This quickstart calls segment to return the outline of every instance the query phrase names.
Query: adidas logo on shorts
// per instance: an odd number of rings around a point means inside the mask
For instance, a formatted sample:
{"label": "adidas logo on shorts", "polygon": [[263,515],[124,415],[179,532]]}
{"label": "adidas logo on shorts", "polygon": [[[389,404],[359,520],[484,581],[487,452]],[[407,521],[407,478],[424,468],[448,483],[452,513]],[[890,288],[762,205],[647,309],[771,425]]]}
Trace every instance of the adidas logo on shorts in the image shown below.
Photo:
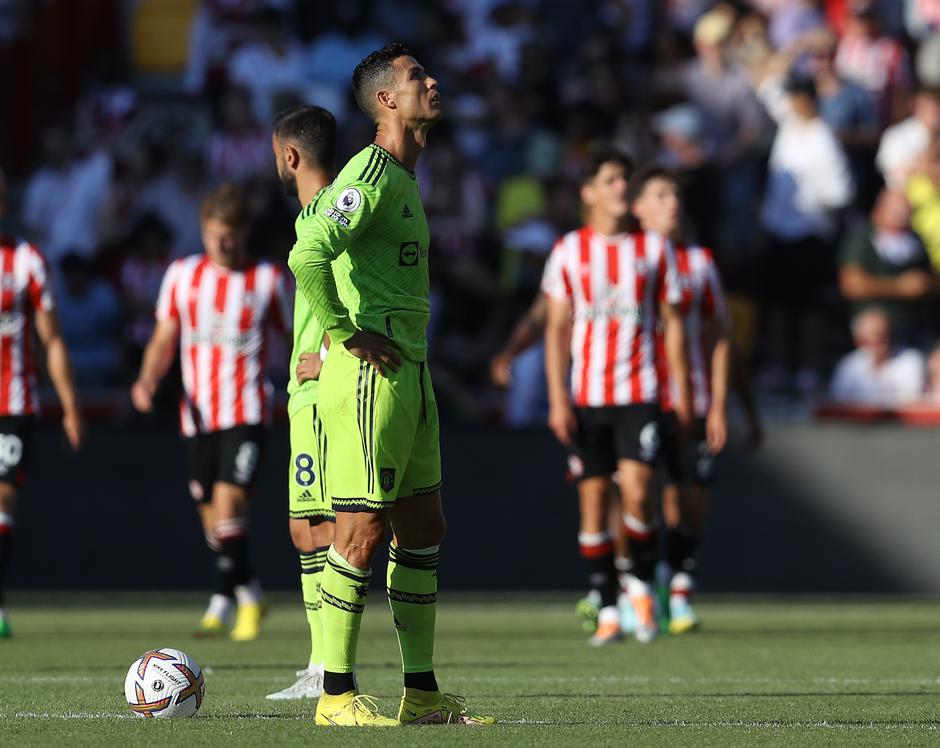
{"label": "adidas logo on shorts", "polygon": [[401,213],[401,218],[412,218],[413,214],[407,205],[405,205]]}
{"label": "adidas logo on shorts", "polygon": [[309,490],[303,490],[305,491],[299,495],[298,500],[302,501],[307,500],[311,500],[314,498],[312,494]]}

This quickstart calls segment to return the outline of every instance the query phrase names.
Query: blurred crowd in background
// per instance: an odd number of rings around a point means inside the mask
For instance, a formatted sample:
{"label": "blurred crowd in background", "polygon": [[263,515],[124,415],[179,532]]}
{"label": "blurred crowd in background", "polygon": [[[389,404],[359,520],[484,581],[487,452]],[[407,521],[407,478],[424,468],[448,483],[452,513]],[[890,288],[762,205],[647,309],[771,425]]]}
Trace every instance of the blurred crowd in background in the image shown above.
{"label": "blurred crowd in background", "polygon": [[[685,239],[713,247],[731,303],[736,345],[760,392],[798,405],[824,397],[881,405],[921,400],[940,392],[940,354],[935,353],[940,305],[940,0],[580,0],[574,3],[545,0],[346,0],[338,3],[295,0],[0,0],[0,62],[4,117],[18,113],[0,140],[12,200],[3,226],[36,242],[54,268],[61,316],[80,384],[87,388],[124,386],[134,374],[150,331],[160,278],[171,259],[201,251],[197,206],[207,189],[225,179],[242,183],[251,195],[253,253],[284,261],[292,244],[296,205],[280,191],[269,145],[273,113],[298,101],[326,106],[340,122],[340,164],[370,141],[374,130],[351,99],[350,79],[357,61],[389,40],[405,41],[439,83],[447,116],[433,133],[417,172],[433,237],[432,361],[440,399],[470,417],[501,417],[515,426],[543,422],[544,386],[538,347],[519,360],[508,395],[491,383],[489,363],[537,292],[542,266],[558,235],[579,225],[577,168],[592,147],[613,144],[639,163],[657,159],[680,174],[686,210]],[[31,52],[47,27],[80,17],[86,34],[100,35],[82,51],[45,65]]]}

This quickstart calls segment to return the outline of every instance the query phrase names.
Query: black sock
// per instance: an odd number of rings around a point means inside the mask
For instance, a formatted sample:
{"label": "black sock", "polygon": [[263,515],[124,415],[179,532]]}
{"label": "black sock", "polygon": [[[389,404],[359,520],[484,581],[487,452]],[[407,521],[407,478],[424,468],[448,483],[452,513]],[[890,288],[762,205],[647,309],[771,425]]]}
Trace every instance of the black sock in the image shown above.
{"label": "black sock", "polygon": [[614,565],[614,551],[612,541],[608,532],[601,533],[579,533],[579,540],[580,550],[587,574],[589,588],[597,591],[600,596],[600,608],[617,605],[618,583],[616,569]]}
{"label": "black sock", "polygon": [[697,564],[696,555],[700,542],[700,534],[680,525],[667,530],[667,560],[673,572],[685,572],[694,576]]}
{"label": "black sock", "polygon": [[644,524],[631,517],[625,521],[629,553],[633,567],[632,574],[642,582],[651,583],[654,578],[657,555],[657,548],[655,528],[654,524]]}
{"label": "black sock", "polygon": [[404,684],[405,688],[411,688],[426,691],[435,692],[439,690],[435,675],[433,671],[415,673],[404,673]]}
{"label": "black sock", "polygon": [[236,586],[247,584],[251,579],[251,571],[248,559],[248,552],[247,537],[242,535],[221,539],[217,563],[218,574],[216,591],[221,594],[232,596]]}
{"label": "black sock", "polygon": [[330,695],[339,695],[356,690],[355,678],[353,673],[336,673],[325,670],[323,685],[324,692]]}

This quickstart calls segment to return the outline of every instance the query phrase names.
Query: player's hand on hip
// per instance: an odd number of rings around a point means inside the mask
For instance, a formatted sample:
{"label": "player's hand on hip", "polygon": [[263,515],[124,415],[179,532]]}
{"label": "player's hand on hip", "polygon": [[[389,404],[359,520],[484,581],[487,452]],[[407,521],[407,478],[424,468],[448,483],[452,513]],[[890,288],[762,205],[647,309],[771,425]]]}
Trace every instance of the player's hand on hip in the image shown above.
{"label": "player's hand on hip", "polygon": [[372,366],[382,375],[387,377],[389,373],[397,372],[401,365],[401,357],[389,339],[383,336],[360,330],[343,343],[347,350],[354,356],[366,362]]}
{"label": "player's hand on hip", "polygon": [[295,370],[297,376],[298,384],[302,384],[308,381],[317,380],[320,374],[322,368],[323,362],[319,355],[320,354],[306,352],[299,354],[298,363]]}
{"label": "player's hand on hip", "polygon": [[716,409],[712,408],[708,413],[706,420],[706,440],[709,450],[713,454],[717,454],[723,449],[727,441],[727,420],[726,415],[723,409]]}
{"label": "player's hand on hip", "polygon": [[577,421],[573,410],[570,403],[565,402],[550,405],[548,421],[549,427],[558,440],[566,447],[571,448],[577,431]]}
{"label": "player's hand on hip", "polygon": [[155,387],[142,380],[138,380],[132,386],[131,393],[132,404],[136,410],[142,413],[148,413],[152,411],[153,407],[153,399]]}
{"label": "player's hand on hip", "polygon": [[84,442],[85,430],[83,418],[79,411],[76,409],[64,413],[62,423],[63,429],[67,439],[71,447],[74,451],[78,451]]}

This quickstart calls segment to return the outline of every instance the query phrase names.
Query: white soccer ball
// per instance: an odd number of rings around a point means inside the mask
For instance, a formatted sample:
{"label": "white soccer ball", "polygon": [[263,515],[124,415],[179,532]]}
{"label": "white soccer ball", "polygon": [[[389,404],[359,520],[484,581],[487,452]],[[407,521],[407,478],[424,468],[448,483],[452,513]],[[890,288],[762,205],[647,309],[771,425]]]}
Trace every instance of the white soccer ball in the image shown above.
{"label": "white soccer ball", "polygon": [[132,711],[139,717],[156,718],[179,718],[192,717],[202,704],[205,692],[205,683],[200,667],[191,657],[179,650],[170,648],[147,651],[130,666],[125,681],[125,696]]}

